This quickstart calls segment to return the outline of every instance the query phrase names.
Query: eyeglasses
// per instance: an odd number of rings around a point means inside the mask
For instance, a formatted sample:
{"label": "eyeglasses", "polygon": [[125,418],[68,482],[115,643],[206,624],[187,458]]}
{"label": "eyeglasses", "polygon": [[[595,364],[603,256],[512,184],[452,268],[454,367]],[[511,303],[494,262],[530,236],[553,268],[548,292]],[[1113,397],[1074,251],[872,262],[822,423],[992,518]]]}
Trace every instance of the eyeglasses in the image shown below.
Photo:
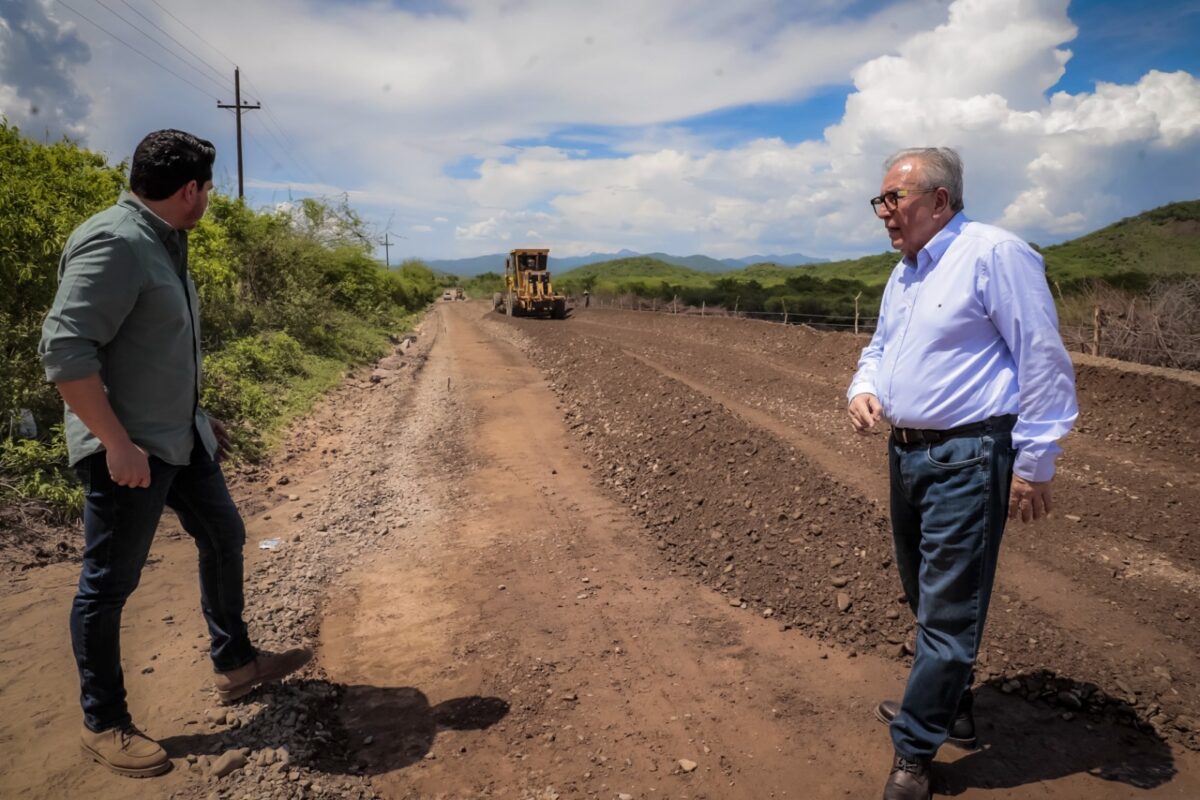
{"label": "eyeglasses", "polygon": [[889,191],[871,199],[870,203],[876,215],[879,215],[881,206],[891,212],[897,210],[900,199],[912,195],[936,192],[937,187],[925,189],[904,189]]}

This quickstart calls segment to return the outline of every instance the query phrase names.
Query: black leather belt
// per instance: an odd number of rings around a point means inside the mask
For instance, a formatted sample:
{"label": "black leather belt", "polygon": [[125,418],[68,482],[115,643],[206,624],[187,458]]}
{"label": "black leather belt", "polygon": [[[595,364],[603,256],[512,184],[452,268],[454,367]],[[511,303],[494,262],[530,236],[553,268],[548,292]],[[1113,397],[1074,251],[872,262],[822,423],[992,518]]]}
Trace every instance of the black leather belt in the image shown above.
{"label": "black leather belt", "polygon": [[1003,415],[990,418],[981,422],[971,423],[945,430],[939,430],[893,427],[892,434],[895,440],[903,444],[933,444],[954,438],[976,436],[995,431],[1010,431],[1016,422],[1017,415]]}

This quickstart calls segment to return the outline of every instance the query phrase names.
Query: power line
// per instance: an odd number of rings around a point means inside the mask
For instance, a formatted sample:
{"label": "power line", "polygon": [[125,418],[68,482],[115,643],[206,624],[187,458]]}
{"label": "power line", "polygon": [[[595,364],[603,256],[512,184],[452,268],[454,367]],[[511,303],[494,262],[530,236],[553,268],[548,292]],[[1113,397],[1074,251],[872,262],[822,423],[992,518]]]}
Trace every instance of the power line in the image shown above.
{"label": "power line", "polygon": [[219,99],[209,91],[199,86],[127,42],[122,39],[74,8],[68,5],[62,0],[55,0],[60,5],[86,21],[106,35],[113,39],[175,77],[204,94],[214,99]]}
{"label": "power line", "polygon": [[261,155],[275,166],[282,163],[278,153],[271,150],[264,144],[266,140],[259,136],[254,135],[248,128],[243,134],[248,143],[258,150]]}
{"label": "power line", "polygon": [[[260,118],[259,121],[265,130],[269,133],[279,146],[302,171],[307,172],[320,183],[325,183],[324,179],[307,158],[295,145],[282,126],[271,112],[270,107],[264,104],[262,108],[267,112],[267,118]],[[273,121],[274,127],[268,123],[268,119]],[[277,131],[280,136],[275,136]],[[287,143],[291,144],[290,148]]]}
{"label": "power line", "polygon": [[279,138],[265,123],[264,118],[258,117],[251,117],[252,120],[260,124],[264,132],[268,134],[275,143],[278,153],[282,154],[284,158],[278,159],[281,163],[285,160],[289,160],[292,164],[302,172],[309,172],[320,181],[319,177],[297,159],[291,151],[281,142]]}
{"label": "power line", "polygon": [[162,27],[127,0],[121,0],[122,3],[156,29],[165,35],[222,81],[224,89],[228,89],[227,79],[223,73],[202,57],[189,48],[172,34]]}
{"label": "power line", "polygon": [[228,88],[223,85],[184,59],[180,55],[161,43],[152,35],[142,29],[101,0],[96,0],[97,4],[107,10],[114,16],[145,37],[162,50],[217,88],[219,90],[224,91]]}
{"label": "power line", "polygon": [[169,10],[163,6],[156,0],[151,0],[152,3],[182,26],[203,43],[227,61],[231,65],[237,67],[236,62],[213,45]]}
{"label": "power line", "polygon": [[[161,4],[158,0],[149,0],[157,7],[208,48],[223,58],[232,66],[237,67],[237,63],[231,58],[201,35],[183,20]],[[291,145],[296,151],[300,150],[288,134],[284,126],[273,113],[269,105],[263,102],[263,92],[247,77],[246,82],[253,93],[257,95],[260,104],[284,141]],[[300,158],[305,163],[297,165],[312,174],[321,184],[326,182],[304,154],[300,151]],[[295,162],[296,158],[287,147],[280,143],[283,149]],[[270,134],[272,132],[264,121],[264,126]],[[172,40],[185,46],[172,36]],[[208,66],[215,71],[211,64],[204,62]],[[120,0],[127,5],[126,0]]]}
{"label": "power line", "polygon": [[[287,134],[282,125],[268,106],[264,106],[264,110],[266,111],[268,116],[282,135],[285,140],[294,147],[296,145]],[[263,93],[261,93],[248,77],[247,82],[253,92],[258,95],[261,101]]]}
{"label": "power line", "polygon": [[[255,106],[244,106],[240,99],[235,99],[235,105],[222,105],[220,99],[210,92],[144,52],[61,0],[55,1],[122,45],[140,55],[161,69],[217,101],[218,107],[238,109],[239,126],[241,111],[260,108],[266,111],[274,129],[263,119],[263,128],[274,141],[284,156],[303,172],[308,172],[321,184],[327,182],[301,152],[300,159],[284,141],[295,144],[271,109],[260,102]],[[228,91],[228,84],[219,83],[163,44],[152,35],[101,0],[96,0],[99,5],[204,79],[222,91]],[[219,75],[214,66],[189,48],[174,36],[125,0],[120,1],[210,70]],[[155,0],[150,1],[208,47],[230,63],[234,63],[227,55],[210,43],[178,17]],[[255,145],[273,160],[277,160],[275,155],[268,153],[263,144],[255,139]],[[239,197],[242,193],[243,179],[240,157],[239,160]],[[247,82],[261,98],[261,93],[248,79]],[[237,80],[235,76],[235,94],[237,94]]]}
{"label": "power line", "polygon": [[244,170],[243,166],[242,117],[244,111],[261,109],[261,103],[247,104],[242,102],[240,90],[240,69],[235,66],[234,75],[235,104],[223,104],[218,98],[217,103],[217,108],[231,109],[235,110],[236,124],[239,200],[244,197]]}

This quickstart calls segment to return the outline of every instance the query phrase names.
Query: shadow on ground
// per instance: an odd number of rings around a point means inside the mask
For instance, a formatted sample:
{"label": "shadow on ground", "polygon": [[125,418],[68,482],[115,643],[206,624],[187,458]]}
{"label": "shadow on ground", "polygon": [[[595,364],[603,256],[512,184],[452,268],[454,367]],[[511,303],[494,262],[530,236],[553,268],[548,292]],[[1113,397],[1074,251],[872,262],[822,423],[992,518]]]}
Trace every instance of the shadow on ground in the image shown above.
{"label": "shadow on ground", "polygon": [[358,774],[379,774],[402,768],[421,760],[430,750],[439,731],[446,730],[484,730],[499,722],[509,712],[509,704],[500,698],[475,696],[456,698],[431,706],[423,693],[414,688],[382,688],[370,686],[351,686],[346,689],[341,701],[340,722],[355,740],[366,742],[369,736],[371,744],[360,747],[356,755]]}
{"label": "shadow on ground", "polygon": [[963,755],[948,747],[942,749],[935,771],[935,790],[952,797],[973,788],[1008,789],[1083,773],[1139,789],[1149,789],[1169,783],[1177,773],[1172,752],[1165,739],[1117,720],[1134,720],[1134,710],[1126,704],[1109,698],[1105,706],[1106,714],[1087,713],[1028,699],[1019,692],[1008,694],[1000,690],[1001,680],[981,686],[976,692],[975,715],[982,749]]}
{"label": "shadow on ground", "polygon": [[[251,697],[265,703],[261,711],[235,730],[170,737],[159,741],[171,758],[211,754],[244,747],[255,751],[270,748],[287,747],[293,763],[329,774],[373,775],[390,772],[418,762],[429,752],[439,732],[447,730],[485,730],[506,717],[510,704],[497,697],[472,696],[449,699],[433,706],[417,688],[335,684],[322,680],[299,680],[261,691]],[[326,733],[323,740],[317,736],[317,721]]]}

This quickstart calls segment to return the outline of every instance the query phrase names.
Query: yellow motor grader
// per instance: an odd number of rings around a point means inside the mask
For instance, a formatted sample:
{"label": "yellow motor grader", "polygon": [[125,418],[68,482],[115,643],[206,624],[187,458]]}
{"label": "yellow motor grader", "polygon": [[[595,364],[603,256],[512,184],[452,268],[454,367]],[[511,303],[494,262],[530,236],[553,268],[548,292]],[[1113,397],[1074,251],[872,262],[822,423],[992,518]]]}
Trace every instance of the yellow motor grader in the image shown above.
{"label": "yellow motor grader", "polygon": [[527,315],[548,316],[554,319],[565,319],[567,313],[566,296],[554,292],[547,267],[549,249],[513,249],[505,263],[505,291],[493,294],[494,309],[510,316],[522,316]]}

